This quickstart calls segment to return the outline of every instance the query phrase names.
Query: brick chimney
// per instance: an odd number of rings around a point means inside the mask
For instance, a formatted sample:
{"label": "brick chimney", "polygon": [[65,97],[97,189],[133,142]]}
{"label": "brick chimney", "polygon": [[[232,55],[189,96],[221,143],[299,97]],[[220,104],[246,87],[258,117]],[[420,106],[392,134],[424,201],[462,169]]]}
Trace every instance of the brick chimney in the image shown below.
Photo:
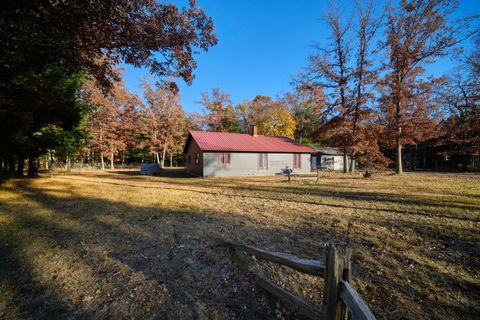
{"label": "brick chimney", "polygon": [[257,136],[257,127],[255,126],[251,126],[250,131],[250,135],[255,136]]}

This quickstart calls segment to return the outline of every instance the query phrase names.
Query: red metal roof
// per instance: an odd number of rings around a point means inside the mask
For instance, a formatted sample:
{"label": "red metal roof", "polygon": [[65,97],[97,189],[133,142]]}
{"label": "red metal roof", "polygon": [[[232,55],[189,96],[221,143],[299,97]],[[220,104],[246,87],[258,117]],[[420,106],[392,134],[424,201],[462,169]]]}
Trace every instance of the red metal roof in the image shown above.
{"label": "red metal roof", "polygon": [[299,153],[317,153],[315,149],[311,148],[285,137],[259,135],[255,136],[247,134],[220,132],[190,131],[191,138],[195,140],[199,147],[203,151],[220,151],[243,152],[276,152]]}

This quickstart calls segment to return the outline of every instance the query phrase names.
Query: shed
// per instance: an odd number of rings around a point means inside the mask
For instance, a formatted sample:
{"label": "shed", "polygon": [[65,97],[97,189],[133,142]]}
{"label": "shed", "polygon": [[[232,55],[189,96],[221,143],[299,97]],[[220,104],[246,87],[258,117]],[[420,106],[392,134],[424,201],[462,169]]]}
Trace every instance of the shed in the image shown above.
{"label": "shed", "polygon": [[[316,154],[312,158],[312,167],[318,167],[322,170],[343,170],[343,165],[344,161],[343,156],[343,150],[339,148],[335,147],[321,146],[315,146],[312,148],[316,149]],[[347,161],[348,161],[347,165],[350,166],[351,156],[347,154]]]}

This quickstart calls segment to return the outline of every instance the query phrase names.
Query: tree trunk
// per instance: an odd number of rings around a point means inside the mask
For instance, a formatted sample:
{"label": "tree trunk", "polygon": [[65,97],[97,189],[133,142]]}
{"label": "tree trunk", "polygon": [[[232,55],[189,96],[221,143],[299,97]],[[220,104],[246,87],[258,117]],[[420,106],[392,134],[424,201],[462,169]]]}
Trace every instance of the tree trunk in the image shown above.
{"label": "tree trunk", "polygon": [[105,170],[105,165],[103,152],[101,152],[100,155],[101,162],[101,166],[102,170]]}
{"label": "tree trunk", "polygon": [[352,152],[350,160],[350,166],[349,170],[352,174],[355,173],[355,152]]}
{"label": "tree trunk", "polygon": [[162,153],[161,166],[161,168],[163,168],[165,163],[166,151],[166,145],[164,145]]}
{"label": "tree trunk", "polygon": [[110,169],[112,170],[116,169],[114,167],[114,153],[111,153],[110,162]]}
{"label": "tree trunk", "polygon": [[413,158],[412,163],[412,171],[415,171],[416,170],[417,162],[418,144],[416,143],[415,143],[414,150]]}
{"label": "tree trunk", "polygon": [[395,166],[395,171],[397,174],[401,174],[403,173],[402,162],[402,148],[401,144],[397,142],[396,147],[396,164],[395,162],[396,168]]}
{"label": "tree trunk", "polygon": [[20,176],[19,177],[23,176],[24,169],[24,165],[25,159],[23,158],[19,158],[16,172],[16,176]]}
{"label": "tree trunk", "polygon": [[70,171],[70,157],[71,156],[67,155],[65,161],[65,169],[66,171]]}
{"label": "tree trunk", "polygon": [[28,176],[31,177],[37,176],[38,172],[38,169],[36,159],[33,157],[29,157],[28,162]]}
{"label": "tree trunk", "polygon": [[173,167],[173,156],[171,152],[170,157],[170,167]]}
{"label": "tree trunk", "polygon": [[347,152],[346,147],[344,147],[343,154],[343,173],[347,173],[348,171],[348,160],[347,162],[348,157],[347,156]]}
{"label": "tree trunk", "polygon": [[396,154],[395,163],[396,167],[395,170],[396,174],[401,174],[403,173],[402,160],[402,147],[400,139],[401,131],[401,127],[399,127],[397,131],[396,144]]}
{"label": "tree trunk", "polygon": [[160,163],[160,157],[158,151],[155,155],[156,159],[156,163],[160,165],[161,161]]}
{"label": "tree trunk", "polygon": [[8,160],[8,172],[10,176],[13,176],[15,173],[15,161],[13,157],[14,156],[10,156]]}

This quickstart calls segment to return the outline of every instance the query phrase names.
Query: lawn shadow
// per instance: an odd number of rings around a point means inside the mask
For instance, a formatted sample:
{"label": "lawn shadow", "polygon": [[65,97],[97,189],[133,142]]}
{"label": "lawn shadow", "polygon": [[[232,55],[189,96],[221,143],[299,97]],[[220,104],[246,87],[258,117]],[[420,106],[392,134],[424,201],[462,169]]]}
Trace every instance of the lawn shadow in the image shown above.
{"label": "lawn shadow", "polygon": [[[301,199],[300,200],[290,197],[284,196],[290,194],[329,197],[348,200],[365,202],[374,201],[384,203],[398,203],[406,206],[413,205],[431,207],[439,207],[443,208],[449,206],[459,209],[480,210],[480,206],[453,205],[449,202],[445,203],[440,203],[424,200],[415,200],[397,197],[390,194],[379,194],[364,192],[330,192],[298,187],[283,187],[275,188],[252,186],[233,186],[230,184],[209,183],[201,182],[195,183],[195,187],[214,188],[227,189],[231,193],[195,189],[191,189],[192,183],[176,179],[174,183],[170,182],[160,181],[158,185],[143,185],[106,181],[95,181],[95,183],[110,185],[147,188],[152,189],[164,189],[189,192],[193,192],[205,194],[247,198],[263,200],[271,200],[297,203],[321,206],[369,211],[377,211],[398,214],[416,215],[418,216],[436,218],[443,218],[463,221],[480,222],[480,214],[475,218],[464,216],[457,216],[435,212],[430,214],[427,210],[419,210],[411,211],[388,208],[362,207],[360,206],[326,203],[320,199],[316,201]],[[92,180],[87,178],[69,177],[69,179],[87,182],[92,182]],[[261,193],[272,193],[280,196],[274,196],[270,195],[262,196]],[[243,193],[238,193],[239,191],[254,192],[254,195]]]}
{"label": "lawn shadow", "polygon": [[[65,250],[73,257],[66,267],[74,269],[81,265],[93,272],[95,286],[91,289],[80,285],[78,289],[78,304],[74,304],[69,297],[63,297],[58,300],[51,293],[61,290],[52,278],[52,287],[48,288],[49,295],[34,295],[35,289],[22,290],[21,284],[30,280],[19,282],[12,273],[6,273],[20,300],[35,302],[26,306],[24,312],[52,317],[52,311],[65,309],[65,315],[85,315],[89,309],[95,318],[104,318],[114,312],[121,318],[130,317],[202,318],[207,308],[221,317],[251,319],[273,317],[274,303],[267,295],[253,294],[255,286],[244,275],[236,273],[227,249],[218,245],[217,238],[229,235],[228,241],[240,241],[241,236],[249,237],[258,232],[267,237],[273,237],[278,231],[258,227],[250,230],[244,222],[235,225],[236,217],[226,219],[213,211],[206,215],[186,209],[141,208],[123,203],[82,197],[70,192],[69,198],[55,196],[29,186],[27,181],[17,185],[14,190],[21,190],[22,196],[53,212],[55,216],[43,217],[28,213],[19,214],[12,207],[10,216],[20,228],[28,230],[33,241]],[[15,233],[4,234],[7,240],[17,245],[16,251],[21,252],[29,248]],[[97,307],[82,309],[83,297],[95,297]],[[29,263],[18,260],[16,264],[27,270],[34,268]],[[101,287],[112,292],[109,296],[95,294]],[[87,284],[94,285],[87,280]]]}
{"label": "lawn shadow", "polygon": [[[265,295],[259,294],[252,282],[242,274],[236,271],[227,250],[217,246],[217,238],[285,252],[295,250],[294,254],[314,258],[319,256],[319,247],[328,240],[335,238],[345,241],[348,236],[339,228],[323,226],[319,223],[303,224],[295,228],[259,225],[255,218],[231,212],[227,215],[222,212],[184,207],[168,208],[159,203],[157,207],[141,207],[122,202],[82,196],[72,189],[64,188],[61,197],[30,186],[28,181],[19,181],[11,191],[18,192],[25,198],[54,214],[50,216],[40,216],[29,210],[19,211],[4,205],[10,217],[23,229],[30,231],[31,241],[45,242],[53,250],[66,250],[73,260],[68,263],[72,270],[81,265],[92,271],[92,280],[78,286],[80,301],[77,305],[61,296],[58,281],[47,276],[52,282],[40,283],[27,275],[24,282],[18,282],[14,273],[7,272],[9,286],[13,287],[19,299],[34,303],[24,303],[25,312],[48,315],[57,309],[61,316],[83,315],[95,318],[117,317],[158,318],[203,318],[210,312],[211,317],[253,319],[274,317],[274,303]],[[230,186],[226,187],[230,193],[194,189],[185,185],[186,181],[179,180],[176,184],[161,181],[159,185],[126,183],[95,180],[95,188],[101,185],[126,186],[138,188],[168,189],[175,191],[197,192],[214,196],[241,197],[255,199],[286,201],[369,211],[373,209],[305,201],[280,197],[293,187],[270,192],[274,195],[261,196],[263,188],[242,186],[237,188]],[[11,233],[2,235],[15,245],[7,254],[13,256],[28,249],[24,234]],[[375,256],[381,250],[366,248],[362,236],[351,236],[352,244],[365,254]],[[417,297],[408,282],[391,284],[388,279],[381,279],[393,288]],[[16,258],[11,266],[25,269],[32,275],[35,267],[23,260]],[[378,298],[373,306],[376,314],[382,315],[382,303],[388,303],[389,296]],[[370,272],[360,272],[359,280],[368,282],[380,266],[374,265]],[[451,308],[458,314],[462,314],[460,305],[452,301]],[[67,179],[91,183],[90,179],[73,176]],[[424,220],[408,227],[422,228],[429,222]],[[40,290],[57,293],[37,296],[35,286]],[[94,296],[95,305],[88,304],[82,298]],[[279,242],[275,240],[279,234],[289,241]],[[35,284],[31,288],[22,286],[31,281]],[[242,194],[240,192],[253,191],[258,195]],[[390,225],[377,221],[379,226],[386,227]],[[395,213],[383,208],[377,211]],[[196,187],[208,188],[199,182]],[[449,275],[439,274],[443,279]],[[433,232],[424,236],[433,237]],[[103,293],[96,294],[100,287]],[[356,266],[361,269],[366,266]]]}

